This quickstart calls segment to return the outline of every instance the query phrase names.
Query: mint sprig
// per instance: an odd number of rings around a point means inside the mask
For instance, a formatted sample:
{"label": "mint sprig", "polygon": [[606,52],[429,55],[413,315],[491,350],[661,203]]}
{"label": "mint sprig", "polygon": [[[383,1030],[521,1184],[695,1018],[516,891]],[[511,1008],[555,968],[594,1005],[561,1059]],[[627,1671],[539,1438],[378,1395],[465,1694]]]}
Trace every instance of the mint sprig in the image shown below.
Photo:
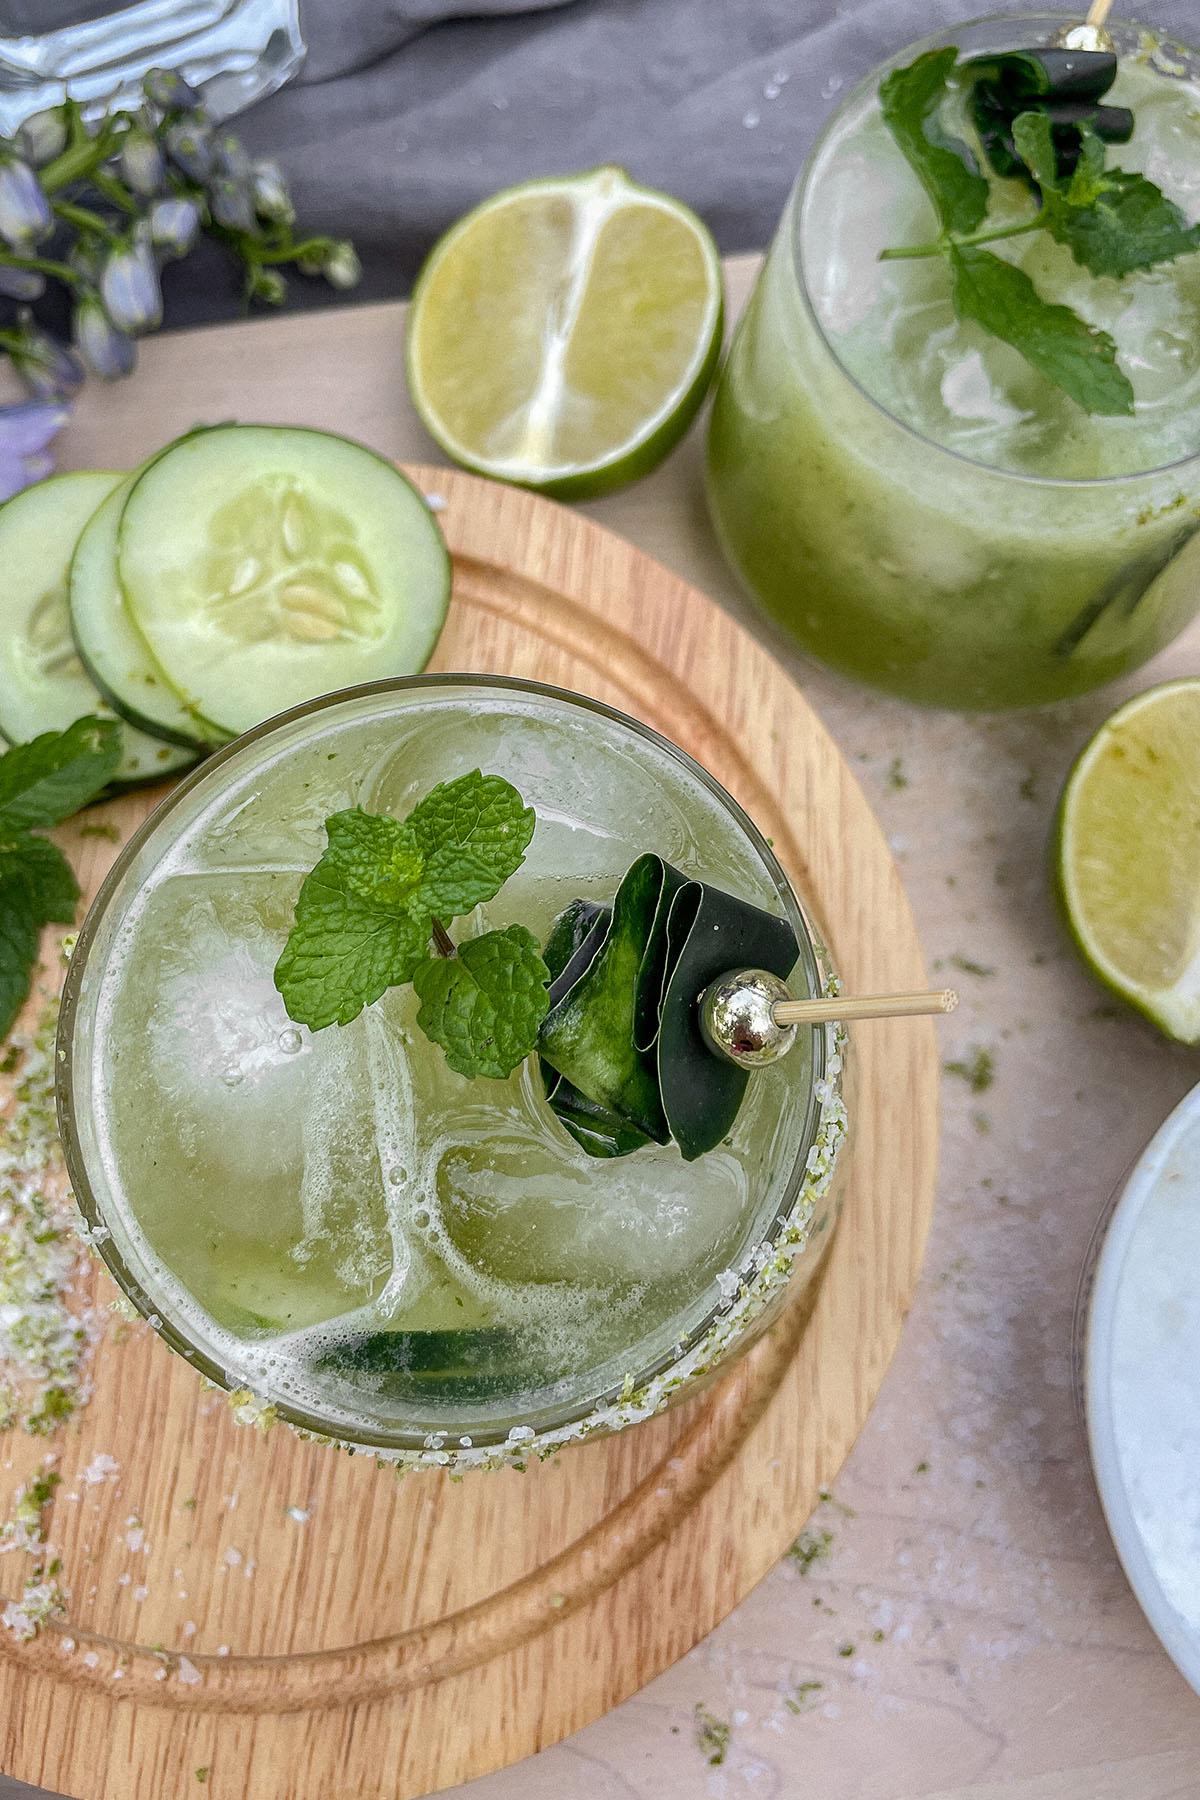
{"label": "mint sprig", "polygon": [[445,1050],[451,1067],[464,1076],[506,1076],[532,1051],[546,1006],[549,976],[532,936],[519,926],[490,932],[455,946],[445,931],[446,924],[492,898],[521,864],[536,823],[534,812],[504,778],[475,771],[433,789],[403,821],[353,808],[326,819],[328,847],[299,889],[294,924],[273,975],[290,1017],[313,1030],[350,1022],[391,987],[412,981],[423,1002],[417,1022]]}
{"label": "mint sprig", "polygon": [[449,1066],[463,1076],[505,1078],[533,1049],[549,1005],[548,972],[534,935],[518,924],[462,942],[453,958],[427,958],[415,970],[412,983],[422,1003],[416,1021],[428,1037],[443,1047]]}
{"label": "mint sprig", "polygon": [[1119,279],[1129,273],[1148,269],[1200,248],[1200,225],[1189,226],[1181,209],[1143,175],[1105,166],[1106,151],[1103,141],[1088,129],[1082,131],[1078,163],[1068,180],[1058,176],[1050,121],[1041,113],[1021,113],[1013,123],[1014,144],[1035,179],[1041,195],[1041,222],[1052,237],[1069,249],[1075,260],[1095,276]]}
{"label": "mint sprig", "polygon": [[37,830],[57,825],[97,796],[114,776],[121,758],[120,728],[115,721],[88,716],[75,721],[63,732],[43,734],[0,754],[0,1040],[7,1034],[28,994],[36,962],[42,928],[49,923],[72,924],[79,898],[79,886],[63,853]]}
{"label": "mint sprig", "polygon": [[949,252],[953,278],[953,303],[957,318],[973,320],[1017,350],[1030,364],[1091,414],[1128,415],[1134,410],[1134,388],[1116,362],[1116,345],[1108,333],[1090,326],[1069,308],[1042,300],[1028,274],[979,246],[952,245]]}
{"label": "mint sprig", "polygon": [[[957,49],[949,47],[924,53],[910,67],[892,72],[880,86],[882,118],[934,204],[941,228],[936,242],[883,250],[883,260],[944,255],[950,265],[955,316],[972,320],[1016,349],[1036,370],[1091,414],[1130,414],[1134,409],[1134,389],[1117,363],[1114,339],[1066,305],[1046,302],[1025,272],[983,247],[997,240],[1045,230],[1094,276],[1119,279],[1200,249],[1200,224],[1190,226],[1181,210],[1144,176],[1106,165],[1106,143],[1088,123],[1088,108],[1069,129],[1070,153],[1064,157],[1062,106],[1055,104],[1052,71],[1044,69],[1045,100],[1028,81],[1012,79],[1012,168],[1030,187],[1037,210],[1029,218],[984,230],[989,188],[971,148],[945,130],[938,117],[957,63]],[[1017,53],[977,66],[993,75],[1007,63],[1023,66],[1038,53]]]}

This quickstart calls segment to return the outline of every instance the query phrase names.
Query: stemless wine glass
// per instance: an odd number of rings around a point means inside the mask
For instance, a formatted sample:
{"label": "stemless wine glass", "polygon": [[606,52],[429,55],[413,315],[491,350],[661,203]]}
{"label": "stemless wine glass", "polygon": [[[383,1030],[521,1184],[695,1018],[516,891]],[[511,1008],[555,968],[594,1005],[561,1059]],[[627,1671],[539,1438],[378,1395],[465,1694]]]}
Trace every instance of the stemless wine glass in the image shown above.
{"label": "stemless wine glass", "polygon": [[[997,337],[955,317],[945,257],[879,261],[880,250],[937,239],[934,210],[880,117],[880,79],[932,48],[953,43],[961,57],[1052,44],[1067,20],[1043,13],[984,20],[933,35],[899,53],[852,92],[826,127],[793,191],[720,379],[712,416],[708,466],[710,510],[727,556],[765,612],[816,660],[869,684],[925,705],[982,710],[1046,703],[1086,691],[1135,668],[1167,644],[1200,608],[1200,253],[1119,280],[1093,280],[1045,231],[988,246],[1022,264],[1041,291],[1113,331],[1139,398],[1132,418],[1088,415]],[[1147,173],[1194,219],[1200,211],[1200,55],[1129,25],[1112,25],[1120,69],[1109,99],[1134,110],[1135,135],[1108,160]],[[1034,203],[1021,182],[993,180],[990,224],[1029,217]],[[950,101],[950,130],[972,137],[962,93]]]}
{"label": "stemless wine glass", "polygon": [[250,1394],[299,1428],[409,1463],[501,1464],[646,1417],[705,1381],[763,1327],[795,1284],[812,1278],[836,1211],[831,1177],[844,1131],[840,1037],[831,1026],[811,1028],[781,1063],[754,1073],[727,1139],[691,1163],[671,1144],[605,1160],[587,1156],[550,1115],[534,1058],[505,1081],[463,1079],[418,1027],[412,988],[394,988],[350,1024],[310,1033],[290,1021],[271,979],[303,877],[325,849],[325,817],[353,805],[402,818],[437,783],[477,768],[509,778],[539,819],[524,865],[482,910],[482,928],[521,922],[543,941],[553,918],[575,897],[608,902],[628,864],[643,850],[787,920],[799,946],[793,988],[815,995],[829,982],[823,953],[771,849],[735,802],[694,761],[651,730],[591,700],[529,683],[482,676],[424,676],[347,690],[289,711],[234,742],[185,779],[121,853],[83,927],[69,967],[60,1028],[60,1123],[71,1180],[94,1241],[119,1284],[171,1346],[218,1383]]}

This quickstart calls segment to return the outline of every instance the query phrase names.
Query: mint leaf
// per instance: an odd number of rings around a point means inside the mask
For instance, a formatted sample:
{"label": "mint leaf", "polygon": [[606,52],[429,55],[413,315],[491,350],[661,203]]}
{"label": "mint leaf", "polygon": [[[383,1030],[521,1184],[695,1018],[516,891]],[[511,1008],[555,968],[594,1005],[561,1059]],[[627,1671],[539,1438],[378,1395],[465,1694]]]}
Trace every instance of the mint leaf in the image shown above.
{"label": "mint leaf", "polygon": [[532,934],[517,924],[461,943],[454,958],[428,958],[417,967],[411,979],[421,1002],[417,1021],[426,1035],[443,1047],[450,1067],[468,1079],[481,1075],[504,1079],[535,1048],[540,1024],[547,1011],[549,973]]}
{"label": "mint leaf", "polygon": [[944,130],[937,115],[958,56],[955,47],[927,51],[910,66],[892,72],[879,87],[883,120],[932,201],[944,231],[966,234],[978,228],[988,210],[989,188],[968,145]]}
{"label": "mint leaf", "polygon": [[407,821],[427,862],[418,902],[440,917],[457,917],[493,897],[522,862],[537,821],[533,808],[526,807],[518,791],[503,778],[474,771],[456,780],[438,785],[414,808]]}
{"label": "mint leaf", "polygon": [[0,1040],[6,1035],[27,996],[37,959],[41,929],[46,923],[73,923],[79,896],[79,887],[63,853],[47,839],[32,834],[31,827],[53,826],[96,797],[115,773],[121,758],[121,731],[118,722],[85,715],[61,732],[50,732],[0,753]]}
{"label": "mint leaf", "polygon": [[949,254],[953,275],[953,302],[957,317],[974,321],[1015,348],[1036,370],[1059,387],[1088,412],[1112,415],[1132,414],[1134,397],[1131,384],[1116,363],[1116,345],[1106,332],[1091,326],[1068,307],[1044,301],[1025,272],[977,246],[950,245]]}
{"label": "mint leaf", "polygon": [[115,773],[121,758],[121,732],[118,722],[85,715],[61,732],[51,732],[12,747],[0,757],[0,834],[6,835],[17,829],[54,826],[93,800]]}
{"label": "mint leaf", "polygon": [[410,826],[385,815],[369,814],[358,807],[333,815],[324,821],[329,845],[321,863],[339,870],[339,882],[345,892],[373,905],[395,908],[405,905],[416,891],[424,871],[425,857]]}
{"label": "mint leaf", "polygon": [[326,819],[328,847],[299,890],[293,927],[275,970],[275,982],[291,1018],[317,1031],[332,1023],[347,1024],[390,987],[409,980],[427,955],[436,922],[454,918],[493,896],[522,861],[535,825],[535,815],[507,780],[475,772],[435,787],[403,822],[354,807]]}
{"label": "mint leaf", "polygon": [[[1053,196],[1058,184],[1057,161],[1050,122],[1045,112],[1027,111],[1019,114],[1013,121],[1012,134],[1014,145],[1044,195],[1048,192]],[[1093,134],[1088,134],[1090,142],[1099,143]],[[1103,164],[1104,148],[1100,143],[1101,159]]]}
{"label": "mint leaf", "polygon": [[1056,175],[1056,154],[1050,121],[1041,113],[1025,112],[1013,121],[1013,142],[1041,190],[1044,227],[1093,275],[1118,279],[1135,270],[1144,270],[1200,249],[1200,225],[1189,226],[1181,209],[1144,176],[1116,168],[1105,168],[1105,145],[1093,130],[1082,130],[1078,161],[1068,181]]}
{"label": "mint leaf", "polygon": [[1181,209],[1144,176],[1117,168],[1105,169],[1101,186],[1087,205],[1080,205],[1069,188],[1065,203],[1047,207],[1046,228],[1092,275],[1117,279],[1134,271],[1147,269],[1200,249],[1200,224],[1189,226]]}
{"label": "mint leaf", "polygon": [[66,858],[58,847],[47,839],[29,834],[20,834],[9,844],[0,843],[0,895],[24,887],[31,913],[39,926],[52,922],[70,924],[74,919],[80,892],[76,879]]}
{"label": "mint leaf", "polygon": [[[430,933],[429,919],[420,920],[385,899],[361,891],[369,884],[357,854],[343,859],[338,848],[329,849],[302,883],[296,906],[296,921],[274,970],[274,981],[290,1017],[315,1031],[335,1022],[345,1026],[393,985],[407,981],[427,950]],[[379,890],[386,895],[388,884],[384,879]],[[348,836],[358,850],[352,827]]]}
{"label": "mint leaf", "polygon": [[7,1035],[28,994],[38,953],[42,920],[29,887],[24,881],[0,881],[0,1041]]}

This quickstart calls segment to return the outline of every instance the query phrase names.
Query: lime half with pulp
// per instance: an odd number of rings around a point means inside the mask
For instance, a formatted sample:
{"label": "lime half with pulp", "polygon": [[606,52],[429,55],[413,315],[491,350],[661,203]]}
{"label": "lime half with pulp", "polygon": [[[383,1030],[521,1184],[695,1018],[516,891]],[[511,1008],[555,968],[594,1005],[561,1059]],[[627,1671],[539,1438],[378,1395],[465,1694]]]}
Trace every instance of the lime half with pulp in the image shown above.
{"label": "lime half with pulp", "polygon": [[1102,981],[1142,1011],[1168,1036],[1185,1043],[1200,1043],[1200,678],[1188,678],[1156,687],[1130,700],[1109,718],[1085,748],[1068,777],[1060,806],[1057,847],[1059,884],[1071,928],[1081,952]]}
{"label": "lime half with pulp", "polygon": [[408,316],[407,357],[410,394],[425,427],[451,458],[474,471],[569,499],[596,495],[648,472],[680,438],[705,396],[719,355],[724,311],[720,257],[708,230],[690,210],[672,197],[634,185],[618,167],[603,167],[584,175],[532,181],[499,193],[468,213],[434,247],[419,277]]}

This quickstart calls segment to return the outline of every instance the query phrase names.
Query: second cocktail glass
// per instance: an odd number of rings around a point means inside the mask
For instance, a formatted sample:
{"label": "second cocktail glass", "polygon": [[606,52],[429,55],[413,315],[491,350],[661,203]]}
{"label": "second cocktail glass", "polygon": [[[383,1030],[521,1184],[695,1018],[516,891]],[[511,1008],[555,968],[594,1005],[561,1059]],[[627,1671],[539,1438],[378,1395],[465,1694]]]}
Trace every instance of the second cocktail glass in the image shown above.
{"label": "second cocktail glass", "polygon": [[[1133,418],[1089,416],[995,337],[955,319],[944,258],[879,262],[880,249],[936,238],[934,213],[879,115],[880,79],[932,47],[954,43],[963,57],[1052,43],[1068,21],[1063,15],[1033,15],[968,24],[919,42],[873,73],[841,106],[815,147],[790,199],[718,384],[708,449],[711,514],[727,555],[761,606],[802,649],[827,666],[920,704],[971,710],[1046,704],[1094,688],[1136,667],[1166,645],[1200,609],[1200,253],[1141,274],[1092,282],[1045,233],[1011,240],[1044,287],[1114,332],[1138,394]],[[1108,160],[1146,172],[1194,219],[1200,211],[1200,56],[1129,26],[1112,28],[1122,62],[1110,98],[1133,108],[1138,127]],[[1029,193],[1018,181],[993,181],[993,206],[1030,209]]]}

